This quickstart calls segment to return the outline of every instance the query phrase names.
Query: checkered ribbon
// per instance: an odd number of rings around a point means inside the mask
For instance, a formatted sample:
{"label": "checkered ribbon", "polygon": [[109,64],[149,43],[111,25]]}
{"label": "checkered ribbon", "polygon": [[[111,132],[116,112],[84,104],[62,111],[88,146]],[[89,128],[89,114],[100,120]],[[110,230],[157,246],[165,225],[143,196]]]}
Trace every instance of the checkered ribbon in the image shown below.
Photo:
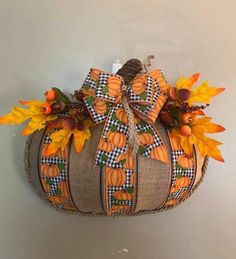
{"label": "checkered ribbon", "polygon": [[148,157],[167,162],[167,150],[154,124],[160,111],[165,103],[166,97],[165,93],[159,88],[160,78],[163,85],[163,76],[160,70],[154,71],[146,75],[138,76],[128,85],[124,85],[124,81],[122,77],[116,74],[111,74],[95,69],[91,69],[81,89],[84,95],[84,101],[89,112],[95,123],[100,123],[105,121],[105,125],[98,147],[95,163],[100,166],[107,166],[115,168],[122,168],[123,164],[118,159],[121,155],[127,153],[129,146],[129,126],[130,122],[122,101],[125,96],[134,115],[133,117],[136,130],[138,134],[138,154]]}

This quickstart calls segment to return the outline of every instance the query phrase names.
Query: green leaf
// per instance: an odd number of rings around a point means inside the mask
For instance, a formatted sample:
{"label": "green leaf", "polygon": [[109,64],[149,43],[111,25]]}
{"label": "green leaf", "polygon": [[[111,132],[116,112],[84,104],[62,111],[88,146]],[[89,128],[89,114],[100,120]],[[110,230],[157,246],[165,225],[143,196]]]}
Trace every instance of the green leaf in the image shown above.
{"label": "green leaf", "polygon": [[92,105],[94,101],[94,97],[93,96],[89,96],[86,98],[86,102],[90,105]]}
{"label": "green leaf", "polygon": [[104,162],[107,161],[107,155],[106,154],[102,154],[101,158],[103,162],[104,160]]}
{"label": "green leaf", "polygon": [[90,85],[86,84],[83,84],[82,87],[83,88],[86,90],[90,89]]}
{"label": "green leaf", "polygon": [[51,185],[53,184],[53,181],[51,179],[47,179],[46,182],[46,184]]}
{"label": "green leaf", "polygon": [[52,87],[52,90],[56,92],[56,101],[60,102],[69,103],[71,102],[69,98],[59,89],[55,87]]}
{"label": "green leaf", "polygon": [[147,93],[145,92],[143,92],[139,95],[140,99],[145,100],[147,97]]}
{"label": "green leaf", "polygon": [[110,129],[112,132],[116,132],[117,131],[117,127],[113,125],[110,127]]}
{"label": "green leaf", "polygon": [[147,106],[145,105],[140,105],[139,107],[142,112],[146,111],[147,110]]}
{"label": "green leaf", "polygon": [[141,126],[145,126],[146,124],[146,122],[142,120],[141,120],[139,124]]}
{"label": "green leaf", "polygon": [[125,164],[127,160],[125,159],[123,159],[119,161],[119,164],[124,165]]}
{"label": "green leaf", "polygon": [[118,119],[115,113],[113,113],[111,117],[112,120],[118,120]]}
{"label": "green leaf", "polygon": [[60,170],[65,170],[65,165],[62,163],[60,163],[57,165]]}
{"label": "green leaf", "polygon": [[183,177],[183,176],[180,172],[176,177],[179,179]]}
{"label": "green leaf", "polygon": [[134,191],[134,187],[133,186],[131,187],[126,188],[127,192],[130,194],[132,194]]}
{"label": "green leaf", "polygon": [[145,132],[148,133],[149,133],[153,135],[153,130],[151,129],[149,129]]}
{"label": "green leaf", "polygon": [[106,112],[104,114],[106,117],[109,113],[109,112],[107,109]]}
{"label": "green leaf", "polygon": [[99,165],[102,169],[105,165],[105,163],[104,162],[99,162],[98,166]]}
{"label": "green leaf", "polygon": [[103,94],[107,94],[108,90],[108,88],[105,84],[102,89]]}
{"label": "green leaf", "polygon": [[138,150],[138,154],[143,154],[146,150],[147,149],[143,146],[139,146]]}

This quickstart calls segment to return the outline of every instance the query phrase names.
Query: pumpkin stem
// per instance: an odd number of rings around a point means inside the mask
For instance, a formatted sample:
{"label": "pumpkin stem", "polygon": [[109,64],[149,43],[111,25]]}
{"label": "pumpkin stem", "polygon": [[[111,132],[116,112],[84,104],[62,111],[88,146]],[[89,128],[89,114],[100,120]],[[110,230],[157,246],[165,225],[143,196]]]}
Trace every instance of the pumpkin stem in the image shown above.
{"label": "pumpkin stem", "polygon": [[135,78],[137,74],[141,72],[143,68],[142,62],[139,60],[134,58],[129,60],[128,60],[123,66],[120,70],[118,70],[117,74],[123,77],[125,84],[126,85],[127,85]]}

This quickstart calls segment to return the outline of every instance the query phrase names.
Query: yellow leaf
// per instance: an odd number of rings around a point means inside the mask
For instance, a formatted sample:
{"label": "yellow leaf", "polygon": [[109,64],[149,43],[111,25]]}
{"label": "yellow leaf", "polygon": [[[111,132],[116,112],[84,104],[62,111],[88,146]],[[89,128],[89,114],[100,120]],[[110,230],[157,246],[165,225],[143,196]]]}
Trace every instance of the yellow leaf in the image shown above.
{"label": "yellow leaf", "polygon": [[220,88],[214,87],[209,86],[208,82],[204,82],[198,87],[192,91],[190,97],[187,101],[189,105],[191,105],[195,102],[206,103],[210,103],[212,97],[213,97],[219,94],[223,91],[224,91],[224,88]]}
{"label": "yellow leaf", "polygon": [[221,143],[204,135],[200,133],[196,134],[195,132],[196,143],[195,144],[198,149],[203,156],[209,156],[219,161],[224,162],[224,160],[222,156],[221,157],[221,153],[217,146]]}
{"label": "yellow leaf", "polygon": [[186,89],[191,90],[194,83],[199,79],[200,75],[201,74],[197,73],[193,75],[189,78],[185,78],[183,77],[179,78],[176,84],[176,86],[177,90],[182,89]]}
{"label": "yellow leaf", "polygon": [[31,111],[20,107],[13,107],[11,113],[5,115],[1,117],[0,118],[0,123],[3,124],[9,124],[7,125],[15,124],[19,124],[23,123],[23,122],[31,117]]}
{"label": "yellow leaf", "polygon": [[80,131],[76,129],[74,129],[74,141],[75,147],[77,152],[79,153],[81,152],[85,142],[85,140],[89,140],[91,136],[91,134],[89,128],[84,129],[86,130]]}
{"label": "yellow leaf", "polygon": [[61,129],[51,134],[50,137],[52,141],[51,142],[48,146],[45,152],[46,156],[49,156],[57,152],[57,151],[60,147],[63,151],[64,150],[69,141],[70,138],[74,131],[66,129]]}
{"label": "yellow leaf", "polygon": [[221,132],[225,130],[225,128],[217,124],[210,122],[211,118],[212,117],[204,117],[202,118],[193,118],[192,125],[192,132],[203,133],[216,133]]}
{"label": "yellow leaf", "polygon": [[192,156],[193,150],[193,146],[192,139],[190,139],[190,137],[191,135],[186,137],[180,136],[180,144],[186,154],[190,156],[191,154]]}
{"label": "yellow leaf", "polygon": [[16,124],[20,124],[27,120],[31,118],[31,120],[21,134],[24,135],[28,135],[33,133],[34,131],[39,130],[45,127],[45,125],[46,121],[54,120],[58,117],[55,115],[46,115],[42,114],[41,109],[41,107],[44,103],[40,101],[36,100],[33,100],[29,101],[20,101],[20,103],[29,107],[30,108],[26,109],[21,107],[13,107],[11,113],[5,115],[1,117],[0,118],[0,123],[3,124],[9,124],[7,125]]}
{"label": "yellow leaf", "polygon": [[187,155],[192,155],[194,145],[197,147],[202,156],[209,156],[219,161],[223,162],[224,160],[218,148],[218,146],[223,143],[208,137],[203,134],[206,133],[214,133],[221,132],[225,130],[222,126],[212,123],[210,117],[206,117],[196,118],[196,116],[194,116],[192,121],[191,128],[191,134],[187,136],[184,136],[180,134],[179,129],[172,129],[171,136],[177,138],[179,142],[181,147]]}

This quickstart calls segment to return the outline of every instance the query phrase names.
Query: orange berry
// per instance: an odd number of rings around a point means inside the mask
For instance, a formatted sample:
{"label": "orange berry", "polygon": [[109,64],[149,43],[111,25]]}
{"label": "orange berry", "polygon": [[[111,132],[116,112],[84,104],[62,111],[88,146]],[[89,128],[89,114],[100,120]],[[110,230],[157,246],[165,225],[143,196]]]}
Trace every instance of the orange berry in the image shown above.
{"label": "orange berry", "polygon": [[46,115],[47,115],[51,114],[52,110],[51,105],[48,103],[44,103],[41,107],[41,112]]}
{"label": "orange berry", "polygon": [[192,118],[192,117],[191,113],[184,113],[181,115],[181,119],[182,123],[187,124],[191,122]]}
{"label": "orange berry", "polygon": [[179,131],[182,136],[187,136],[191,134],[191,129],[188,125],[184,125],[180,127]]}
{"label": "orange berry", "polygon": [[54,101],[56,97],[56,91],[52,90],[48,90],[44,93],[46,100],[47,101]]}

